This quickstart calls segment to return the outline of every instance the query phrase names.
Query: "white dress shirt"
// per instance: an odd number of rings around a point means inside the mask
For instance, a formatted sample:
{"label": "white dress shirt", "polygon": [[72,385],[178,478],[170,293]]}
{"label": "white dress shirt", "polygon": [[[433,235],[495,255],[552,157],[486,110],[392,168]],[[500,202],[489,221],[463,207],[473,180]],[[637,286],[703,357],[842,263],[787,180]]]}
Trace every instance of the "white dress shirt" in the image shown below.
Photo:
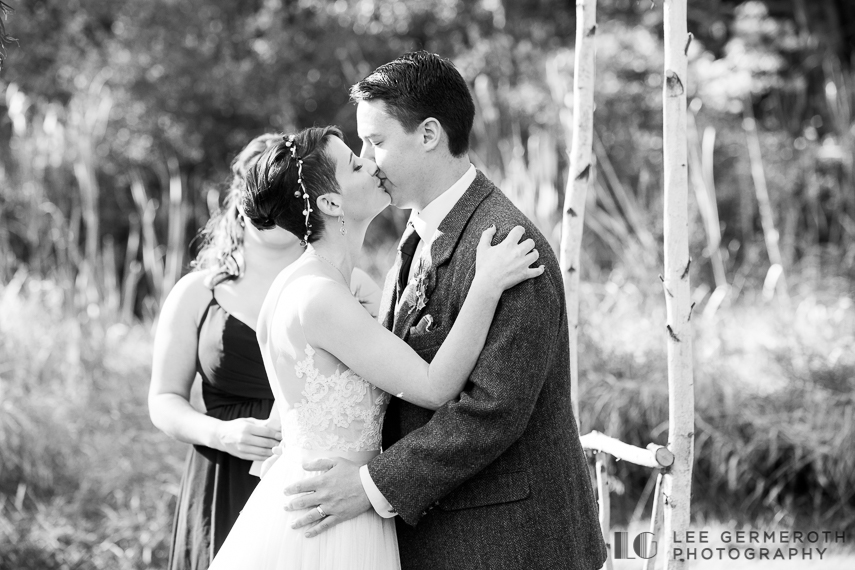
{"label": "white dress shirt", "polygon": [[[408,281],[412,278],[417,268],[416,261],[425,247],[430,247],[436,235],[438,227],[454,207],[475,179],[476,175],[476,169],[471,163],[469,169],[448,189],[438,196],[421,211],[412,210],[409,219],[420,239],[413,256],[413,262],[410,267]],[[383,495],[372,480],[366,464],[359,469],[360,479],[367,496],[376,512],[383,518],[390,518],[397,514],[392,506]]]}

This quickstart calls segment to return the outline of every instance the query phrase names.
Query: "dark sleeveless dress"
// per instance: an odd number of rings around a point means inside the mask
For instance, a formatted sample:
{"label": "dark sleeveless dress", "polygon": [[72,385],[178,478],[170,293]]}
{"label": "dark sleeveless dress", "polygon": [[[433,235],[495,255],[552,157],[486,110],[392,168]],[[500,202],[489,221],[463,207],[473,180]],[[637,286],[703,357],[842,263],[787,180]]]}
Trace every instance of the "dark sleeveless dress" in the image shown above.
{"label": "dark sleeveless dress", "polygon": [[[251,462],[211,448],[195,445],[189,452],[181,485],[174,519],[173,538],[169,560],[169,570],[206,570],[259,481],[258,477],[249,474]],[[269,418],[274,402],[254,330],[224,310],[213,296],[202,317],[199,328],[196,370],[202,377],[202,392],[208,415],[226,421],[242,417]]]}

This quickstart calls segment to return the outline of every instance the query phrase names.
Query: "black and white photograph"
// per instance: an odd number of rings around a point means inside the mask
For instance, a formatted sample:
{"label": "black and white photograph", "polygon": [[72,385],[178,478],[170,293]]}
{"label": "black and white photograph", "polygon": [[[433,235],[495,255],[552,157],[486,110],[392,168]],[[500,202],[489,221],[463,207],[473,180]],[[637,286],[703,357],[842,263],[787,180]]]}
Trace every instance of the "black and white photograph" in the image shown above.
{"label": "black and white photograph", "polygon": [[1,0],[0,5],[0,570],[850,570],[855,561],[855,2],[850,0]]}

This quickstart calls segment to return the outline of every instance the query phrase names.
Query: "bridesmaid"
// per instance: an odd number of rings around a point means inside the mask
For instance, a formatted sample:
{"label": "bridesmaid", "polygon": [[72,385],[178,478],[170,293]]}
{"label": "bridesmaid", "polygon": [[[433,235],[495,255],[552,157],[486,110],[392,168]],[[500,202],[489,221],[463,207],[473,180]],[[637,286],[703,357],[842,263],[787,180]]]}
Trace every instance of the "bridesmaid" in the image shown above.
{"label": "bridesmaid", "polygon": [[[282,438],[277,422],[268,421],[274,402],[255,335],[259,310],[271,283],[278,273],[302,255],[303,249],[294,235],[280,228],[261,231],[246,223],[237,203],[246,170],[251,167],[264,150],[282,139],[279,135],[267,134],[252,140],[232,162],[233,180],[223,208],[209,221],[202,233],[204,243],[193,265],[195,270],[181,279],[170,292],[162,308],[155,337],[149,407],[152,423],[167,435],[193,445],[188,455],[177,502],[169,561],[169,570],[206,570],[260,479],[249,473],[253,461],[265,461]],[[372,314],[376,315],[380,294],[379,288],[364,272],[355,271],[353,283],[354,292]],[[201,379],[204,413],[191,406],[191,388],[197,372]]]}

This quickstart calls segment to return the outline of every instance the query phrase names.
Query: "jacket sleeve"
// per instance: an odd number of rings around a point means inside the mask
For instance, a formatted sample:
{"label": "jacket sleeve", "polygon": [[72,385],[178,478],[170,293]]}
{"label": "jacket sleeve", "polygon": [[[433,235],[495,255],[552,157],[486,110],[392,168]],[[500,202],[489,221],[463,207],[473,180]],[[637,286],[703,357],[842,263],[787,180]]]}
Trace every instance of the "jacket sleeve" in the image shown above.
{"label": "jacket sleeve", "polygon": [[[555,262],[547,264],[547,271],[539,277],[522,283],[504,293],[497,309],[485,346],[464,390],[458,399],[440,408],[426,425],[410,433],[370,462],[368,467],[372,480],[405,522],[414,526],[429,507],[495,460],[523,434],[545,380],[550,363],[562,345],[560,320],[564,314],[563,288],[558,288],[561,273]],[[470,274],[461,290],[467,292],[472,278]]]}

